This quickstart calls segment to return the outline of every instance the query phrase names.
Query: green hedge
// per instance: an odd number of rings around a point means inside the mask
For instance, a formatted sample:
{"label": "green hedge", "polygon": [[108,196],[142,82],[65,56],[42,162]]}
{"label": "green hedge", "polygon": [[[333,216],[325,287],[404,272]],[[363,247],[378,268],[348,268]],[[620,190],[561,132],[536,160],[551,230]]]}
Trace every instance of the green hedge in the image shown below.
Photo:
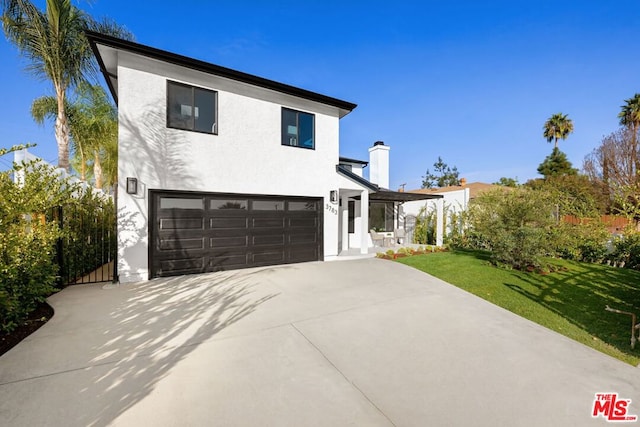
{"label": "green hedge", "polygon": [[[40,303],[56,290],[56,280],[59,275],[56,248],[60,239],[72,239],[79,235],[72,227],[62,230],[57,221],[52,219],[51,212],[60,206],[69,207],[94,213],[109,208],[115,221],[112,203],[82,190],[79,186],[59,177],[53,167],[32,163],[26,166],[23,182],[19,185],[13,182],[12,175],[22,170],[17,165],[12,170],[0,173],[0,331],[10,332]],[[75,239],[75,245],[68,248],[69,251],[86,252],[92,245],[85,239]]]}

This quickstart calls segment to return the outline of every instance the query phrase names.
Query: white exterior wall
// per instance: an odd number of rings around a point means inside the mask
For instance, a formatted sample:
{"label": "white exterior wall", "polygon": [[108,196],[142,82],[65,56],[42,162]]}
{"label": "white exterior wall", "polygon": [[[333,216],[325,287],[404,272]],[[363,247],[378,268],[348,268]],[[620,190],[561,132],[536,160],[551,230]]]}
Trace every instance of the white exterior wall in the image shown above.
{"label": "white exterior wall", "polygon": [[361,164],[352,164],[352,173],[360,177],[363,177],[363,168]]}
{"label": "white exterior wall", "polygon": [[[468,202],[468,189],[461,188],[459,191],[454,191],[443,193],[432,193],[434,194],[442,194],[445,208],[449,212],[460,212],[466,209]],[[436,199],[428,199],[426,200],[422,200],[406,202],[402,204],[403,212],[406,215],[412,215],[417,216],[422,208],[425,207],[427,212],[436,209]]]}
{"label": "white exterior wall", "polygon": [[[119,275],[122,282],[148,279],[149,202],[148,191],[153,189],[319,197],[324,198],[324,257],[335,256],[338,252],[338,208],[329,202],[330,190],[338,190],[338,176],[334,167],[338,163],[339,127],[339,113],[337,108],[192,70],[120,52],[118,71],[119,117],[119,187],[118,191]],[[166,88],[168,79],[218,91],[218,135],[213,135],[166,128]],[[281,145],[281,110],[283,106],[315,114],[315,150],[285,146]],[[138,195],[128,195],[125,187],[127,177],[138,178]]]}
{"label": "white exterior wall", "polygon": [[[443,213],[447,226],[443,233],[450,233],[452,225],[450,220],[450,216],[455,213],[459,213],[467,209],[469,201],[469,188],[462,188],[459,190],[440,193],[432,193],[442,195],[443,207]],[[408,215],[418,216],[422,208],[425,208],[425,212],[437,211],[437,199],[428,199],[424,200],[406,202],[401,205],[401,220]]]}

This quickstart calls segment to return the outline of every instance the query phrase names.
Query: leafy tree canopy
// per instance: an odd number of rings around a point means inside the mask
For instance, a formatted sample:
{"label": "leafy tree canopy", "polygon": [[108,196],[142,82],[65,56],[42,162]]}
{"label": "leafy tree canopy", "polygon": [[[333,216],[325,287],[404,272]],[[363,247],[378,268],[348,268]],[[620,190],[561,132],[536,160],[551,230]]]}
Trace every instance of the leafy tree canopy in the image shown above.
{"label": "leafy tree canopy", "polygon": [[565,140],[569,134],[573,132],[573,122],[566,114],[556,113],[551,116],[545,123],[543,127],[543,135],[549,143],[554,141],[554,148],[557,148],[558,139]]}
{"label": "leafy tree canopy", "polygon": [[[638,168],[638,148],[636,132],[627,126],[603,138],[601,144],[586,157],[583,164],[583,169],[593,184],[599,187],[610,204],[610,211],[633,217],[640,218],[640,172]],[[630,214],[635,211],[639,214]]]}
{"label": "leafy tree canopy", "polygon": [[536,190],[543,190],[549,195],[559,217],[566,215],[572,215],[580,218],[597,217],[607,212],[608,200],[601,187],[595,184],[585,175],[574,174],[568,175],[552,176],[548,178],[531,180],[526,183],[525,187]]}
{"label": "leafy tree canopy", "polygon": [[572,175],[577,175],[577,170],[573,168],[571,162],[567,159],[566,154],[561,151],[555,146],[552,153],[548,156],[545,159],[538,167],[537,171],[546,178],[555,176]]}
{"label": "leafy tree canopy", "polygon": [[433,165],[433,173],[428,169],[423,177],[422,188],[430,188],[452,186],[460,185],[459,173],[456,166],[450,167],[444,162],[440,156],[439,156],[437,161]]}
{"label": "leafy tree canopy", "polygon": [[98,67],[94,58],[84,31],[89,29],[118,37],[132,39],[131,33],[107,19],[96,21],[89,15],[72,4],[71,0],[46,0],[44,10],[40,10],[34,2],[27,0],[1,0],[0,5],[2,9],[1,22],[7,40],[16,46],[28,63],[27,70],[37,78],[48,80],[52,83],[56,102],[55,135],[58,147],[58,158],[59,166],[69,171],[69,146],[70,132],[65,103],[67,92],[96,74]]}
{"label": "leafy tree canopy", "polygon": [[514,188],[519,186],[518,180],[516,176],[516,178],[501,177],[498,181],[493,183],[494,185],[498,185],[508,187],[512,187]]}

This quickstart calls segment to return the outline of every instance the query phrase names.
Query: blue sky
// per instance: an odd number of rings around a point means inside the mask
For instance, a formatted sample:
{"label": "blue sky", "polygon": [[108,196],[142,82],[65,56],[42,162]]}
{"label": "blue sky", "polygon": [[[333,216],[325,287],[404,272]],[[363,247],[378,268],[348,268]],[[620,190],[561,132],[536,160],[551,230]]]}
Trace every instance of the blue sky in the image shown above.
{"label": "blue sky", "polygon": [[[620,106],[640,89],[640,52],[636,49],[640,34],[640,2],[635,0],[529,1],[510,0],[412,1],[258,1],[212,2],[197,0],[138,2],[115,0],[97,0],[77,4],[97,18],[107,16],[130,29],[138,42],[307,89],[358,104],[358,108],[341,120],[341,155],[366,160],[373,141],[382,140],[391,147],[390,187],[394,189],[405,183],[407,189],[419,188],[426,170],[440,157],[469,181],[493,182],[504,176],[524,181],[537,177],[536,168],[553,149],[541,135],[546,118],[560,111],[573,119],[575,132],[559,146],[579,169],[585,156],[598,146],[603,136],[617,130]],[[30,103],[39,96],[52,93],[49,84],[27,75],[16,49],[3,38],[0,42],[2,104],[0,108],[3,147],[30,141],[39,145],[31,151],[55,164],[57,156],[52,124],[42,127],[35,124],[29,114]],[[6,167],[9,159],[0,157],[0,167]]]}

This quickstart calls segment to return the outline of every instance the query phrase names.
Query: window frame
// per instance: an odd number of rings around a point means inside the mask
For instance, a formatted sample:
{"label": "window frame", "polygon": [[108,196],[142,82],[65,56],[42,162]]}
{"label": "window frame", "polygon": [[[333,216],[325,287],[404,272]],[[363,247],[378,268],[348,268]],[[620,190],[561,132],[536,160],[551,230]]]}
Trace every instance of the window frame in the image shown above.
{"label": "window frame", "polygon": [[[283,106],[281,110],[281,145],[290,147],[301,148],[309,150],[315,150],[315,144],[316,140],[315,133],[316,128],[315,123],[315,114],[286,107]],[[298,144],[297,145],[293,145],[285,143],[285,112],[295,113],[296,117],[297,140]],[[300,115],[302,114],[306,115],[312,118],[312,123],[311,136],[312,146],[310,147],[299,145],[300,139]]]}
{"label": "window frame", "polygon": [[[372,201],[369,205],[369,228],[377,228],[380,232],[380,224],[375,220],[381,220],[384,225],[384,232],[390,232],[394,231],[396,220],[396,208],[394,202],[382,201]],[[375,217],[377,213],[382,213],[382,217],[378,218]]]}
{"label": "window frame", "polygon": [[[211,89],[186,83],[171,80],[167,80],[166,91],[166,124],[167,128],[175,129],[199,133],[211,135],[218,135],[218,91]],[[193,128],[175,126],[170,124],[170,85],[180,86],[178,87],[186,88],[191,90],[191,107],[193,112],[195,108],[195,91],[198,90],[213,94],[214,110],[214,125],[213,123],[214,130],[208,131],[195,129],[195,118],[193,119]]]}

